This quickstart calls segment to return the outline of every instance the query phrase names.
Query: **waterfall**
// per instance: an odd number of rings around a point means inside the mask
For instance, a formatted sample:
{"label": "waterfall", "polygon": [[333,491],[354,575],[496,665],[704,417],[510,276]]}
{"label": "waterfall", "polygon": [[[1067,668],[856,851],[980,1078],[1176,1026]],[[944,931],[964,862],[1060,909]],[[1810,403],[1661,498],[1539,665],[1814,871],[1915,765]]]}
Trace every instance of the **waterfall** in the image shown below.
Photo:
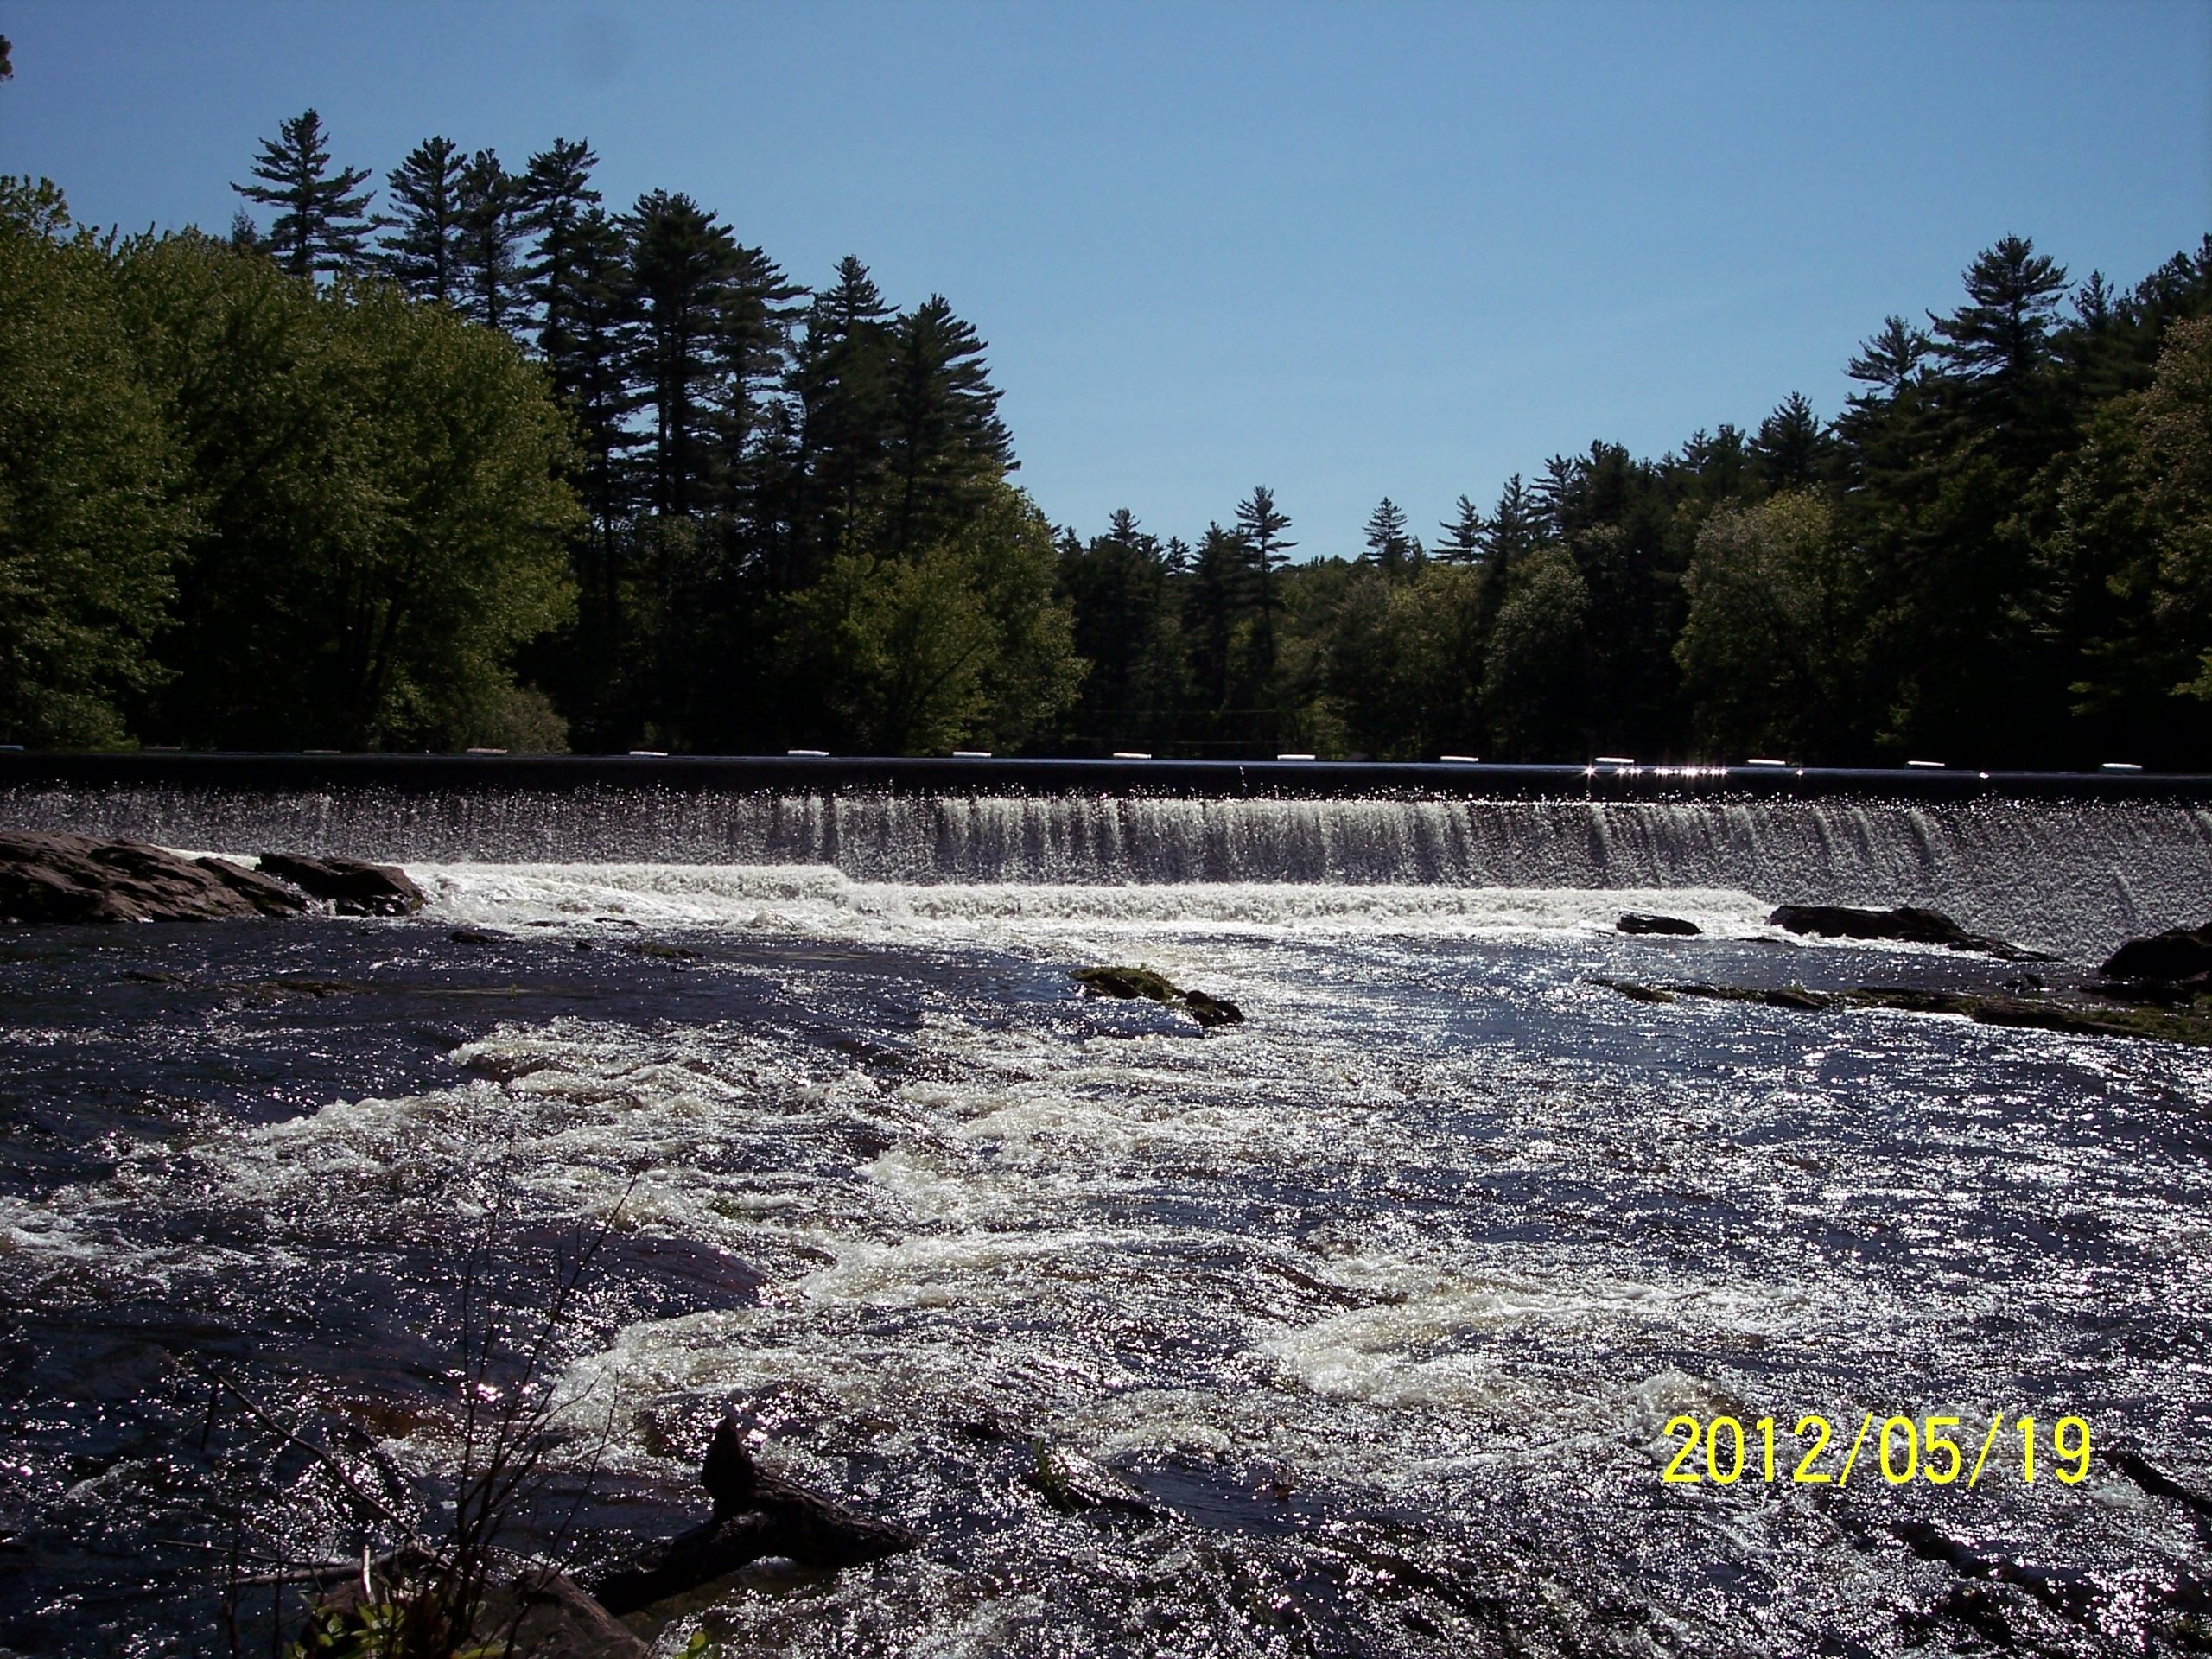
{"label": "waterfall", "polygon": [[911,884],[1039,883],[1095,886],[1192,883],[1415,884],[1465,887],[1738,888],[1769,902],[1913,903],[1941,909],[1968,926],[2054,948],[2095,951],[2133,934],[2212,918],[2212,808],[2196,799],[1980,796],[1949,799],[1842,794],[1661,799],[1491,798],[1478,792],[1440,798],[824,789],[799,786],[719,790],[607,785],[420,790],[378,786],[258,788],[154,779],[90,783],[50,779],[0,785],[0,826],[122,836],[242,854],[276,849],[396,861],[829,866],[857,880]]}

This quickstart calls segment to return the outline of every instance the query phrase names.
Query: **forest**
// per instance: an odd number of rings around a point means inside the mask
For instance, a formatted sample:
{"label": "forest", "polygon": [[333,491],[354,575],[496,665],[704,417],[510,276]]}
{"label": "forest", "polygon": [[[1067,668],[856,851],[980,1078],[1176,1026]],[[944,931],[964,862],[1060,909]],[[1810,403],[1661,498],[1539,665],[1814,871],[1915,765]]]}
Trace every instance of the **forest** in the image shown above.
{"label": "forest", "polygon": [[655,189],[621,208],[603,201],[587,143],[558,139],[518,167],[434,136],[384,175],[338,162],[312,110],[260,145],[228,232],[105,233],[79,225],[50,181],[0,183],[0,741],[35,747],[925,753],[1274,756],[1793,761],[2212,769],[2212,234],[2128,287],[2069,273],[2015,235],[1975,256],[1948,308],[1881,320],[1847,364],[1855,391],[1831,418],[1790,392],[1752,429],[1719,423],[1653,460],[1605,441],[1541,461],[1429,528],[1382,498],[1357,548],[1301,547],[1292,504],[1263,486],[1224,490],[1222,520],[1162,537],[1126,510],[1090,534],[1053,524],[1024,493],[978,331],[940,296],[896,304],[852,257],[810,289],[690,196]]}

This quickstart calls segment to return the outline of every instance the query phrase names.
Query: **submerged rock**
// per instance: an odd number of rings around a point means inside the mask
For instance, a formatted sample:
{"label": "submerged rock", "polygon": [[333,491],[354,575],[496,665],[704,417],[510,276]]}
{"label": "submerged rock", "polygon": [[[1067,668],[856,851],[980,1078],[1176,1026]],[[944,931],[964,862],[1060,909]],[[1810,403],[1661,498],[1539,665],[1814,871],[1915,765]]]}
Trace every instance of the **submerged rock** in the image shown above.
{"label": "submerged rock", "polygon": [[1618,932],[1633,935],[1699,936],[1703,932],[1699,925],[1686,919],[1654,913],[1623,912],[1616,924]]}
{"label": "submerged rock", "polygon": [[299,894],[265,876],[218,858],[189,861],[147,843],[60,834],[11,832],[0,835],[0,922],[56,924],[144,921],[196,921],[287,915],[305,907]]}
{"label": "submerged rock", "polygon": [[416,884],[400,868],[345,858],[317,858],[265,852],[257,860],[261,871],[291,883],[315,898],[332,900],[339,914],[354,916],[393,916],[414,913],[423,907],[426,899]]}
{"label": "submerged rock", "polygon": [[1942,913],[1915,906],[1902,906],[1885,910],[1855,906],[1823,905],[1783,905],[1770,912],[1768,923],[1799,935],[1940,945],[1954,950],[1978,952],[2015,961],[2051,961],[2048,954],[2029,950],[1997,938],[1971,934]]}
{"label": "submerged rock", "polygon": [[1657,985],[1596,976],[1591,982],[1643,1002],[1666,1003],[1685,997],[1745,1002],[1806,1012],[1872,1009],[1963,1016],[1981,1024],[2051,1030],[2077,1034],[2154,1039],[2212,1047],[2212,1014],[2140,1007],[2120,1007],[2082,997],[1881,987],[1859,987],[1834,991],[1816,991],[1800,987],[1742,987],[1691,982]]}
{"label": "submerged rock", "polygon": [[1186,1011],[1205,1028],[1243,1022],[1244,1018],[1236,1003],[1198,991],[1185,991],[1154,970],[1143,967],[1098,966],[1071,970],[1071,976],[1091,992],[1124,1000],[1147,999]]}
{"label": "submerged rock", "polygon": [[712,1439],[702,1467],[702,1479],[714,1504],[709,1522],[646,1550],[630,1564],[601,1573],[588,1586],[601,1605],[619,1617],[736,1573],[756,1560],[780,1557],[806,1567],[837,1569],[917,1548],[921,1537],[902,1525],[860,1515],[831,1499],[758,1466],[734,1415],[727,1414]]}

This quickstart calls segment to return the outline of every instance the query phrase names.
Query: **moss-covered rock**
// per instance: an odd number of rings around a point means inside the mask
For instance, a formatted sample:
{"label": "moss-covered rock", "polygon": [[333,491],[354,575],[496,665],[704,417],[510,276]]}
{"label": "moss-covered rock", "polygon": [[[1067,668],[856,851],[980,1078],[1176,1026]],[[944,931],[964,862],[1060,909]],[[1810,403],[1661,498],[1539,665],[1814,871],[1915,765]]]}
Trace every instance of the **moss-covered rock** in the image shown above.
{"label": "moss-covered rock", "polygon": [[1071,970],[1071,976],[1091,993],[1124,1000],[1147,999],[1188,1012],[1203,1028],[1243,1022],[1243,1016],[1236,1003],[1198,991],[1185,991],[1155,971],[1141,966],[1095,966]]}

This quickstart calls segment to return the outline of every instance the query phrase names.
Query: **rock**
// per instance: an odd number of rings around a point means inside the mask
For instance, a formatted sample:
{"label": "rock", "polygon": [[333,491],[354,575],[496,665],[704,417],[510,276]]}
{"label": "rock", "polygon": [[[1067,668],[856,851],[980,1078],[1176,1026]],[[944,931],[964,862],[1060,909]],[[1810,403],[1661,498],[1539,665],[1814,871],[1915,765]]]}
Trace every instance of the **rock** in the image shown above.
{"label": "rock", "polygon": [[1700,926],[1686,919],[1653,913],[1623,912],[1617,921],[1617,930],[1621,933],[1633,935],[1699,936],[1703,931]]}
{"label": "rock", "polygon": [[1595,976],[1591,982],[1616,991],[1634,1000],[1656,1004],[1672,1004],[1676,999],[1673,993],[1656,987],[1634,982]]}
{"label": "rock", "polygon": [[1185,991],[1154,970],[1143,967],[1102,966],[1072,969],[1071,976],[1091,992],[1125,1000],[1143,998],[1185,1010],[1205,1028],[1243,1022],[1244,1018],[1236,1003],[1198,991]]}
{"label": "rock", "polygon": [[219,859],[187,860],[145,843],[62,834],[0,833],[0,921],[53,924],[141,921],[200,921],[289,914],[304,907],[298,895],[264,877]]}
{"label": "rock", "polygon": [[631,1563],[601,1574],[589,1586],[600,1605],[619,1617],[733,1573],[755,1561],[778,1556],[806,1567],[836,1569],[917,1548],[920,1536],[904,1526],[860,1515],[835,1501],[758,1466],[734,1414],[726,1415],[710,1443],[701,1471],[715,1509],[708,1522],[650,1548]]}
{"label": "rock", "polygon": [[2053,959],[2047,954],[2027,950],[1999,939],[1967,933],[1952,919],[1938,912],[1910,906],[1883,910],[1853,906],[1783,905],[1769,914],[1768,922],[1796,934],[1874,941],[1891,941],[1940,945],[1954,950],[1980,952],[2014,961],[2045,961]]}
{"label": "rock", "polygon": [[2102,964],[2100,972],[2107,978],[2127,981],[2156,981],[2175,982],[2202,979],[2212,983],[2212,922],[2195,929],[2177,929],[2126,943]]}
{"label": "rock", "polygon": [[415,913],[424,906],[424,894],[400,868],[342,858],[316,858],[264,852],[257,861],[261,871],[294,884],[312,897],[333,900],[338,914],[353,916],[393,916]]}

